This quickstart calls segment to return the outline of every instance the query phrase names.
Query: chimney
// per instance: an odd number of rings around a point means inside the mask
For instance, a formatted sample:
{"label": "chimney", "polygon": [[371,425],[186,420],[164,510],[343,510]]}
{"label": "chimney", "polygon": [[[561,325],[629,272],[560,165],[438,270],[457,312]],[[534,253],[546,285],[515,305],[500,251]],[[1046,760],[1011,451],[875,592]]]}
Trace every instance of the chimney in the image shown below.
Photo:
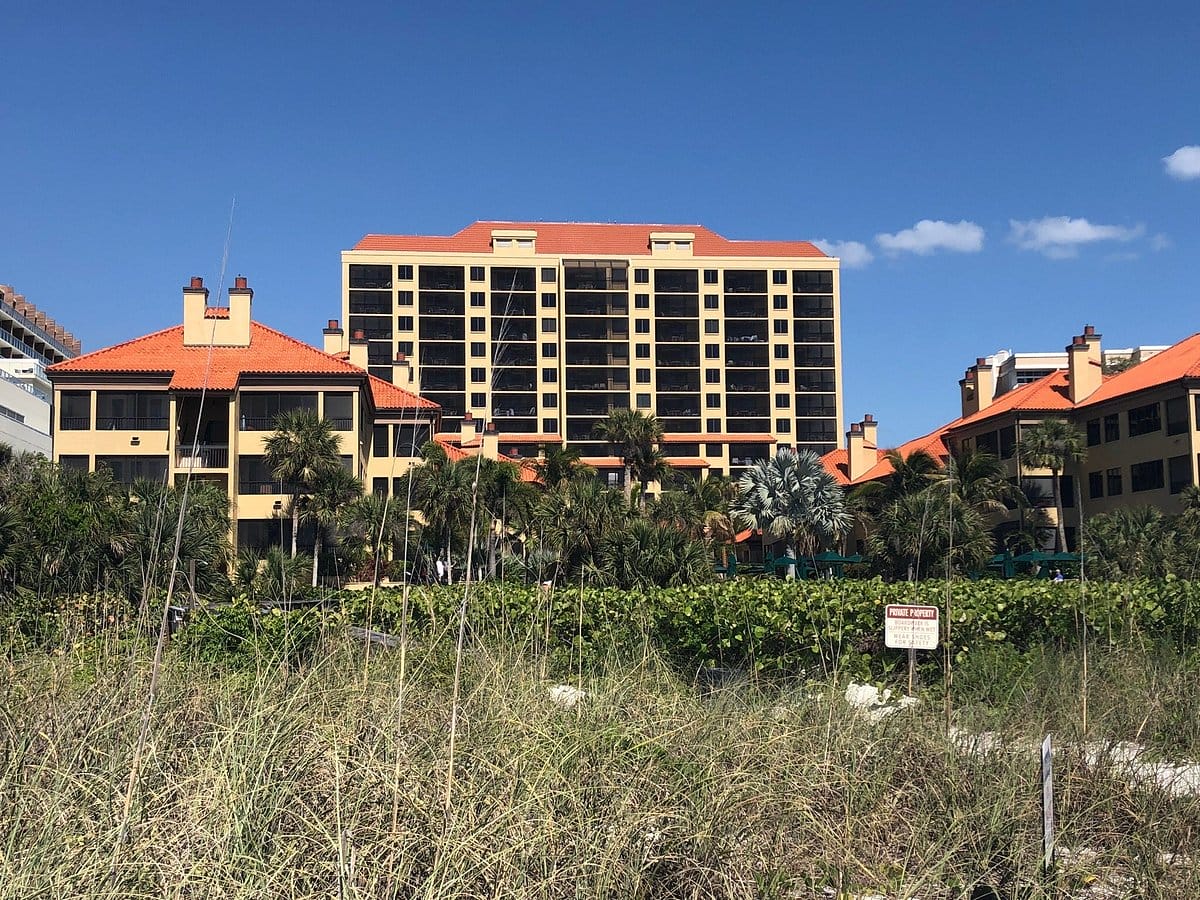
{"label": "chimney", "polygon": [[331,319],[327,321],[327,325],[323,332],[323,349],[325,353],[331,355],[339,353],[344,349],[344,330],[340,328],[338,319]]}
{"label": "chimney", "polygon": [[349,362],[353,365],[365,370],[368,365],[368,346],[363,329],[356,329],[352,333],[349,343]]}
{"label": "chimney", "polygon": [[852,423],[846,436],[847,440],[847,476],[852,482],[863,476],[878,460],[874,447],[868,447],[864,438],[864,431],[862,423]]}
{"label": "chimney", "polygon": [[974,365],[967,369],[963,378],[960,382],[961,414],[965,417],[985,409],[992,404],[995,396],[995,376],[993,368],[984,357],[978,357]]}
{"label": "chimney", "polygon": [[[220,346],[249,347],[251,342],[251,331],[250,327],[253,292],[248,286],[246,276],[235,276],[235,286],[229,289],[229,317],[225,321],[229,326],[216,342]],[[219,320],[218,329],[222,328]]]}
{"label": "chimney", "polygon": [[495,460],[499,458],[499,435],[494,421],[487,422],[482,438],[482,452],[489,459]]}
{"label": "chimney", "polygon": [[212,321],[205,318],[209,293],[201,276],[193,276],[188,286],[183,287],[184,346],[206,346],[213,335]]}
{"label": "chimney", "polygon": [[472,413],[468,410],[461,421],[460,430],[460,445],[463,447],[473,446],[477,437],[477,424],[473,417]]}
{"label": "chimney", "polygon": [[1102,361],[1101,336],[1096,334],[1093,326],[1085,326],[1084,333],[1074,337],[1071,344],[1066,347],[1068,358],[1068,380],[1069,396],[1072,403],[1077,404],[1082,402],[1099,388],[1103,380]]}
{"label": "chimney", "polygon": [[877,437],[878,424],[875,420],[873,414],[865,414],[861,423],[862,427],[864,443],[870,449],[878,449]]}

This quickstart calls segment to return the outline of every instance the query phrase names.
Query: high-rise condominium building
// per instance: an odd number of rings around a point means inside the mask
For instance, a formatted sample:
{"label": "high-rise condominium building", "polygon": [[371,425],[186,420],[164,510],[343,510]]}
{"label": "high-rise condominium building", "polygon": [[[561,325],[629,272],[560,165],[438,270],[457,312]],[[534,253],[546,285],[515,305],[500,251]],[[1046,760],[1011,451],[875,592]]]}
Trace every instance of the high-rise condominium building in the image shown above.
{"label": "high-rise condominium building", "polygon": [[46,375],[46,366],[77,356],[80,350],[79,341],[10,286],[0,284],[0,440],[18,452],[34,452],[49,456],[51,452],[51,411],[52,389]]}
{"label": "high-rise condominium building", "polygon": [[367,340],[369,371],[440,404],[445,428],[454,430],[466,414],[494,428],[506,453],[531,456],[538,447],[566,442],[579,448],[587,460],[615,480],[620,465],[593,429],[613,408],[633,408],[659,416],[665,432],[664,449],[676,467],[733,474],[783,444],[824,452],[833,448],[842,429],[839,262],[803,241],[733,241],[697,225],[477,222],[450,236],[369,235],[342,255],[342,306],[349,337]]}

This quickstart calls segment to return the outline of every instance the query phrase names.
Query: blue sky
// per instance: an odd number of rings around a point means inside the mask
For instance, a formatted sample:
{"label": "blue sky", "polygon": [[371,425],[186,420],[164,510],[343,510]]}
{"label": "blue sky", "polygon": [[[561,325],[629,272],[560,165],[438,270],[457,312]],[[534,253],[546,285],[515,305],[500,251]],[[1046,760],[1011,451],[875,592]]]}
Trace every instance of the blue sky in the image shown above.
{"label": "blue sky", "polygon": [[1090,322],[1111,346],[1172,342],[1200,329],[1200,176],[1200,150],[1174,156],[1174,177],[1163,159],[1200,141],[1200,5],[1166,2],[1135,14],[1117,4],[737,4],[728,3],[586,4],[50,4],[8,0],[0,10],[5,62],[0,87],[0,275],[95,348],[180,321],[180,288],[192,273],[217,281],[231,199],[238,198],[228,272],[249,275],[258,319],[315,343],[325,319],[339,315],[339,253],[368,232],[449,233],[478,218],[702,223],[731,238],[812,239],[859,242],[873,259],[843,274],[845,393],[848,422],[870,411],[881,420],[881,442],[898,443],[957,415],[957,380],[973,358],[1001,349],[1057,349]]}

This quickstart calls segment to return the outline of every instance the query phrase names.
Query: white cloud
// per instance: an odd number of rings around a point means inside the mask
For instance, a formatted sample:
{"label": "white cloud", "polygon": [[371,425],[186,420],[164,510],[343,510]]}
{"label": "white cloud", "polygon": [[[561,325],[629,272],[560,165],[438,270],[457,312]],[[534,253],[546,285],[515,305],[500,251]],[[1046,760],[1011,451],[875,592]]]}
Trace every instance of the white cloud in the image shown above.
{"label": "white cloud", "polygon": [[1145,229],[1141,224],[1131,227],[1112,225],[1093,224],[1085,218],[1075,218],[1061,216],[1022,221],[1010,220],[1010,240],[1022,249],[1037,251],[1051,259],[1062,259],[1076,257],[1080,246],[1100,241],[1112,241],[1127,242],[1143,236]]}
{"label": "white cloud", "polygon": [[1174,246],[1173,242],[1169,236],[1163,233],[1154,234],[1150,239],[1150,245],[1151,249],[1157,252],[1169,249]]}
{"label": "white cloud", "polygon": [[884,251],[889,253],[910,252],[921,255],[927,255],[939,250],[969,253],[979,252],[982,248],[985,234],[984,229],[972,222],[964,220],[957,223],[924,219],[912,227],[893,234],[882,233],[875,236],[875,240]]}
{"label": "white cloud", "polygon": [[848,268],[857,268],[865,266],[873,260],[873,255],[869,249],[864,243],[856,241],[833,241],[822,238],[811,241],[816,245],[826,254],[840,258],[843,265]]}
{"label": "white cloud", "polygon": [[1166,173],[1170,176],[1179,180],[1188,180],[1200,178],[1200,145],[1189,145],[1181,147],[1169,156],[1163,158]]}

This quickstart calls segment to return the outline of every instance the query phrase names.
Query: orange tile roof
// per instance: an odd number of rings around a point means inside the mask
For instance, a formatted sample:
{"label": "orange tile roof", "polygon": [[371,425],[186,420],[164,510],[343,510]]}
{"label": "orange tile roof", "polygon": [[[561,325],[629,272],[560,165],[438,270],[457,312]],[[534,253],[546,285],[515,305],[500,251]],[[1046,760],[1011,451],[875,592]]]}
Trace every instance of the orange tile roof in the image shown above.
{"label": "orange tile roof", "polygon": [[1200,378],[1200,332],[1179,342],[1131,368],[1110,377],[1094,392],[1081,403],[1080,407],[1090,406],[1186,378]]}
{"label": "orange tile roof", "polygon": [[825,258],[825,254],[809,241],[750,241],[730,240],[701,225],[632,224],[477,221],[451,236],[390,235],[372,234],[364,236],[355,246],[354,250],[491,253],[491,230],[496,229],[537,231],[537,253],[555,255],[578,255],[588,257],[618,256],[648,256],[650,232],[689,232],[694,234],[693,249],[695,257],[718,256],[781,258]]}
{"label": "orange tile roof", "polygon": [[[887,450],[874,447],[867,447],[875,452],[875,464],[858,478],[851,481],[849,477],[848,461],[849,457],[847,448],[838,448],[820,457],[826,469],[841,486],[856,485],[884,478],[892,474],[894,468],[886,456]],[[956,420],[928,434],[909,441],[895,448],[904,459],[918,451],[926,452],[940,462],[944,463],[949,457],[949,449],[946,443],[946,437],[951,429],[959,424],[963,420]]]}
{"label": "orange tile roof", "polygon": [[501,443],[511,444],[554,443],[563,443],[561,435],[556,434],[500,433],[499,437]]}
{"label": "orange tile roof", "polygon": [[377,409],[439,409],[438,405],[371,376],[356,366],[257,322],[251,322],[251,344],[246,347],[213,347],[203,346],[183,346],[183,325],[173,327],[55,364],[47,369],[51,376],[62,374],[139,374],[169,376],[171,389],[180,390],[234,390],[244,375],[300,375],[367,380]]}
{"label": "orange tile roof", "polygon": [[611,456],[600,456],[596,457],[581,457],[580,461],[584,464],[594,467],[608,468],[612,467],[623,468],[624,464],[623,460],[619,457]]}
{"label": "orange tile roof", "polygon": [[1012,412],[1045,412],[1068,411],[1074,408],[1069,395],[1068,369],[1059,369],[1029,384],[1023,385],[999,397],[988,407],[953,423],[954,428],[973,425]]}
{"label": "orange tile roof", "polygon": [[398,387],[391,383],[372,375],[368,375],[369,386],[375,407],[380,410],[403,410],[416,408],[427,409],[439,409],[439,405],[434,402]]}
{"label": "orange tile roof", "polygon": [[[465,451],[461,446],[446,439],[441,435],[435,435],[434,440],[446,453],[448,460],[456,462],[476,457],[481,452],[479,444],[470,445],[474,452]],[[520,480],[525,483],[540,483],[540,477],[536,467],[531,461],[515,458],[502,454],[498,454],[497,461],[511,463],[517,467]]]}
{"label": "orange tile roof", "polygon": [[709,463],[705,459],[690,457],[665,457],[666,462],[674,467],[681,468],[709,468]]}
{"label": "orange tile roof", "polygon": [[665,433],[662,438],[662,443],[773,443],[777,441],[776,437],[768,433],[726,434],[727,433],[712,434]]}

